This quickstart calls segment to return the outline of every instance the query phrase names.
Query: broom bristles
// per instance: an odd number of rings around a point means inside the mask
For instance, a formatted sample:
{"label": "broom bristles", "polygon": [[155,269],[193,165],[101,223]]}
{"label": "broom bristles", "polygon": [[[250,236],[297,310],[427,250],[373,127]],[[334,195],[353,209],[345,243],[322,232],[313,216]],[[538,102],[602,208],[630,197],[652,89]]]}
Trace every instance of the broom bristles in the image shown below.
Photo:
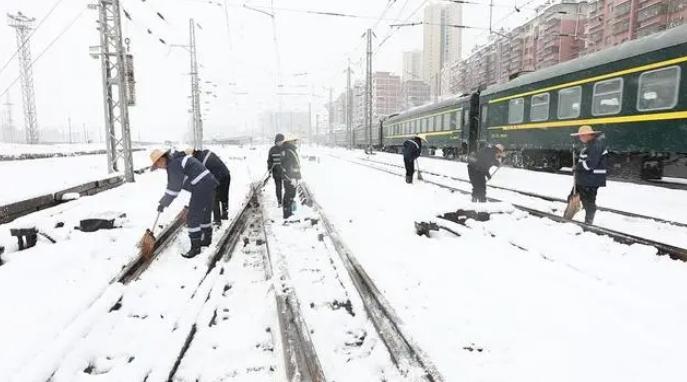
{"label": "broom bristles", "polygon": [[154,236],[148,229],[141,239],[139,243],[139,247],[141,250],[142,255],[146,258],[150,258],[154,250],[156,240]]}

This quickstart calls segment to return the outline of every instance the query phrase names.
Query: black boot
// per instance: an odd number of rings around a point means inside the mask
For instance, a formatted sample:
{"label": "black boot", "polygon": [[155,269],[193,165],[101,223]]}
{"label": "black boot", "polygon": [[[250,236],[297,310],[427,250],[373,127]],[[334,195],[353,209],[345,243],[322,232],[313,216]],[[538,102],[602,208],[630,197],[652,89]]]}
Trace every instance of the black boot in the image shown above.
{"label": "black boot", "polygon": [[591,210],[587,210],[586,212],[585,210],[585,224],[592,225],[594,220],[595,214],[596,211]]}
{"label": "black boot", "polygon": [[405,179],[407,184],[412,184],[413,180],[413,176],[411,175],[407,175]]}
{"label": "black boot", "polygon": [[222,220],[228,220],[228,208],[227,206],[223,206],[222,210],[221,219]]}
{"label": "black boot", "polygon": [[188,258],[192,258],[200,254],[201,250],[201,240],[199,239],[191,239],[191,247],[188,252],[182,254],[183,257]]}
{"label": "black boot", "polygon": [[203,228],[202,233],[202,238],[199,244],[203,247],[208,247],[212,243],[213,229],[210,227],[206,228]]}

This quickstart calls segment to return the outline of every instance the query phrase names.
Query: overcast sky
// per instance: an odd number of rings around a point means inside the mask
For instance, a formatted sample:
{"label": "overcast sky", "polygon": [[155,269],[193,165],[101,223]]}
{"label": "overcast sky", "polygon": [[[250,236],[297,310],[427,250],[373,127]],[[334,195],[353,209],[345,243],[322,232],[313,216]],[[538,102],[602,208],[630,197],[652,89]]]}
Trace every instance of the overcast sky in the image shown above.
{"label": "overcast sky", "polygon": [[[203,29],[197,31],[198,48],[202,79],[218,85],[206,84],[206,90],[215,89],[217,97],[206,96],[201,99],[210,112],[205,115],[207,135],[231,136],[236,132],[255,125],[257,112],[280,108],[276,92],[316,95],[285,95],[281,97],[282,109],[306,110],[310,101],[315,111],[321,110],[328,97],[328,88],[333,86],[335,95],[344,90],[346,61],[350,56],[356,77],[363,73],[364,41],[361,36],[367,28],[376,26],[374,47],[390,33],[389,23],[421,21],[423,0],[391,0],[391,8],[379,19],[389,0],[274,0],[274,30],[272,18],[262,13],[242,8],[243,4],[269,12],[270,0],[239,1],[228,0],[228,25],[221,0],[122,0],[122,6],[132,17],[124,23],[125,35],[131,39],[131,50],[135,57],[138,105],[131,109],[133,138],[181,140],[189,125],[189,55],[185,49],[171,46],[188,44],[188,20],[192,16]],[[75,126],[86,125],[95,129],[103,129],[102,87],[99,61],[89,57],[89,46],[98,46],[97,11],[86,9],[87,0],[1,0],[0,9],[4,13],[22,12],[40,20],[59,2],[54,12],[35,33],[30,46],[35,59],[75,18],[75,23],[35,64],[34,73],[39,125],[43,128],[65,128],[69,116]],[[401,28],[387,40],[374,57],[374,70],[400,72],[402,51],[422,48],[422,26]],[[495,0],[494,25],[512,27],[535,15],[533,8],[543,0]],[[471,0],[485,5],[464,5],[464,25],[480,28],[489,28],[489,0]],[[13,28],[0,26],[0,69],[17,49]],[[476,43],[484,43],[489,33],[482,30],[466,30],[463,34],[463,51],[466,55]],[[19,73],[15,57],[0,75],[0,93],[4,92]],[[20,87],[18,82],[9,92],[14,103],[15,123],[23,128]],[[342,13],[361,17],[336,17],[308,14],[306,10]],[[515,4],[524,9],[519,14],[512,9]],[[277,81],[283,85],[277,91]],[[166,20],[158,18],[158,11]]]}

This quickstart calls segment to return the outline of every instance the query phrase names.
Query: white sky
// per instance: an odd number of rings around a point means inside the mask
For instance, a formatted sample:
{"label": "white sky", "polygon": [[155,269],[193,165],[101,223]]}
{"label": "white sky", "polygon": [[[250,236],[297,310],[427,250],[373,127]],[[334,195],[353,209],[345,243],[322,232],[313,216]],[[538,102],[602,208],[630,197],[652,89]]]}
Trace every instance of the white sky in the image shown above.
{"label": "white sky", "polygon": [[[226,28],[224,8],[216,5],[217,0],[122,0],[122,5],[131,15],[133,22],[125,21],[125,33],[132,41],[131,48],[135,58],[138,105],[131,109],[133,138],[181,140],[189,125],[189,58],[186,50],[163,45],[156,38],[163,38],[169,44],[188,44],[188,19],[193,16],[203,29],[197,31],[198,47],[202,79],[215,82],[217,98],[205,96],[210,112],[206,114],[206,136],[231,136],[255,125],[257,113],[263,110],[277,110],[279,103],[276,96],[277,60],[271,17],[243,8],[244,1],[229,0],[229,36]],[[344,89],[346,60],[350,56],[356,76],[363,74],[364,40],[360,37],[368,27],[372,27],[387,5],[388,0],[274,0],[282,88],[279,92],[311,94],[315,96],[281,96],[282,109],[307,110],[308,102],[312,102],[314,111],[319,111],[328,99],[328,87],[333,86],[335,96]],[[2,13],[19,11],[41,20],[57,1],[62,2],[34,35],[31,46],[34,59],[78,14],[83,13],[70,30],[34,65],[34,73],[39,125],[43,128],[64,129],[70,116],[75,126],[85,124],[95,130],[103,127],[100,63],[89,56],[89,47],[99,44],[96,26],[97,11],[84,10],[88,2],[83,0],[2,0],[0,6]],[[374,57],[373,70],[400,72],[402,51],[422,48],[422,26],[401,28],[388,40]],[[494,26],[513,27],[535,14],[533,8],[544,0],[495,0]],[[425,0],[391,0],[393,5],[376,27],[374,47],[390,32],[389,23],[421,21],[422,9],[407,19]],[[484,5],[464,5],[463,24],[479,28],[489,28],[489,0],[470,0]],[[0,68],[7,62],[16,49],[14,29],[0,24]],[[478,30],[465,30],[463,34],[463,51],[466,55],[474,45],[485,41],[489,33]],[[19,75],[15,58],[0,75],[0,94]],[[10,91],[14,104],[15,124],[23,128],[19,82]],[[313,10],[359,15],[366,18],[335,17],[307,14],[295,10]],[[249,6],[268,10],[269,0],[247,1]],[[524,10],[519,13],[512,12],[515,3]],[[167,21],[160,20],[155,12],[163,14]],[[149,27],[153,32],[152,36],[146,32]]]}

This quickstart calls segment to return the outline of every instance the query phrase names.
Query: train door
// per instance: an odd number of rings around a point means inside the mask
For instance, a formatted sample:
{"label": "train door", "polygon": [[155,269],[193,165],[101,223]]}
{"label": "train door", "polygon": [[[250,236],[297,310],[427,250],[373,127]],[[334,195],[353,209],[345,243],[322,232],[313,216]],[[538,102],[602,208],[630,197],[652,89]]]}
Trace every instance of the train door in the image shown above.
{"label": "train door", "polygon": [[479,136],[479,92],[475,92],[470,97],[470,107],[464,112],[469,113],[469,117],[463,128],[468,128],[468,152],[472,153],[478,150]]}

